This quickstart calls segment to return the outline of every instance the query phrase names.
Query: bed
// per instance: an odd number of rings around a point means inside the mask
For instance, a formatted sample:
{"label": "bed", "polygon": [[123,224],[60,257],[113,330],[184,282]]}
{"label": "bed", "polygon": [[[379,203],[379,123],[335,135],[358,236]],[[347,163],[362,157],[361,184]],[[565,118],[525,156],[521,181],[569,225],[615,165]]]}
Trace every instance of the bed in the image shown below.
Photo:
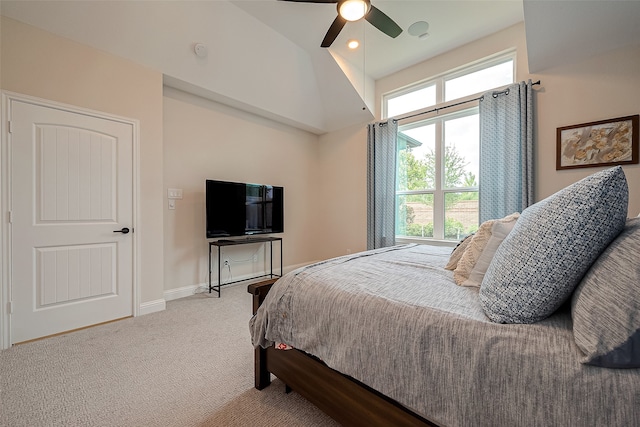
{"label": "bed", "polygon": [[[411,244],[382,248],[332,259],[294,270],[279,280],[250,285],[249,290],[254,296],[254,315],[249,324],[255,349],[256,388],[268,387],[272,373],[343,425],[525,426],[530,425],[587,426],[640,426],[640,321],[638,291],[640,280],[640,219],[626,220],[626,199],[619,196],[627,187],[620,169],[614,168],[582,181],[524,211],[509,234],[498,245],[480,287],[458,286],[453,272],[444,268],[452,256],[450,248]],[[509,321],[508,308],[495,295],[496,286],[510,301],[525,294],[528,303],[542,297],[549,313]],[[536,291],[547,281],[555,287],[553,293],[529,294],[531,282],[521,287],[531,264],[540,278]],[[580,225],[572,228],[570,219],[558,218],[557,206],[579,213]],[[514,314],[521,316],[529,309],[516,304]],[[561,297],[548,307],[549,295]],[[555,249],[550,241],[565,241]],[[558,283],[575,282],[558,290]],[[569,234],[571,249],[564,247]]]}

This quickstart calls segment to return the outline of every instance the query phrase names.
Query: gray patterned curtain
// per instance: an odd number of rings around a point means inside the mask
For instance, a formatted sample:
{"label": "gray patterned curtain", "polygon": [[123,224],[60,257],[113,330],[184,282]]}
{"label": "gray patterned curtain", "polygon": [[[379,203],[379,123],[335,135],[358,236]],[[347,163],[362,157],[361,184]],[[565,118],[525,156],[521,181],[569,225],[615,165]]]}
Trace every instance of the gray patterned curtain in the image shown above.
{"label": "gray patterned curtain", "polygon": [[500,218],[515,212],[520,212],[530,205],[534,203],[533,178],[533,101],[532,81],[517,83],[502,91],[494,91],[485,93],[479,107],[480,125],[480,140],[479,201],[480,223],[490,219]]}
{"label": "gray patterned curtain", "polygon": [[383,122],[377,122],[368,125],[368,149],[367,194],[368,201],[367,216],[367,248],[372,249],[395,245],[395,190],[396,164],[397,122],[393,120]]}

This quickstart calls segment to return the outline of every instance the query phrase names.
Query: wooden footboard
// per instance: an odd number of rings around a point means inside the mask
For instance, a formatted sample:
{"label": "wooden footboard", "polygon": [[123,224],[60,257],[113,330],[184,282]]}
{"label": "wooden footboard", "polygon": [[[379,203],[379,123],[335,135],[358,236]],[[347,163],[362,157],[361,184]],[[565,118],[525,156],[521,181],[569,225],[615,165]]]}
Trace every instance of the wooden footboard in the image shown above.
{"label": "wooden footboard", "polygon": [[[274,374],[289,387],[304,397],[328,415],[343,425],[352,426],[437,426],[407,409],[393,400],[360,382],[328,367],[320,360],[299,350],[278,350],[271,347],[267,349],[259,348],[255,350],[255,387],[260,390],[270,385],[270,374]],[[253,312],[255,313],[275,281],[275,279],[249,285],[248,290],[253,296]]]}
{"label": "wooden footboard", "polygon": [[[271,384],[270,372],[267,368],[266,361],[267,360],[266,349],[259,347],[254,350],[254,366],[255,388],[261,390]],[[272,286],[277,280],[277,278],[270,279],[248,285],[248,292],[253,295],[253,302],[252,306],[253,314],[255,314]]]}

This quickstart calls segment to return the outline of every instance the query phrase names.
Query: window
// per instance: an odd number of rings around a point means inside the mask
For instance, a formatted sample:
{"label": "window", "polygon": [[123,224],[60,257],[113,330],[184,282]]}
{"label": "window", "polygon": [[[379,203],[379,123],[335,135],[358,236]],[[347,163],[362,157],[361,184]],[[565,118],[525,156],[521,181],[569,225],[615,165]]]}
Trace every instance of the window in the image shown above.
{"label": "window", "polygon": [[465,73],[461,75],[445,79],[444,85],[445,93],[445,101],[450,101],[498,87],[510,84],[514,82],[514,61],[512,59],[493,65],[486,65],[474,71]]}
{"label": "window", "polygon": [[[399,125],[396,173],[396,237],[416,239],[458,240],[478,229],[479,172],[479,121],[477,101],[446,110],[447,114],[438,113],[435,117],[423,118],[415,117],[411,122]],[[514,55],[510,54],[450,73],[408,89],[386,95],[383,100],[386,117],[396,117],[402,114],[410,115],[432,106],[444,106],[444,102],[453,103],[493,88],[514,83]],[[435,94],[441,94],[438,101]]]}
{"label": "window", "polygon": [[434,83],[427,86],[420,88],[416,88],[404,94],[396,94],[396,96],[389,98],[386,104],[386,117],[392,117],[409,112],[436,105],[436,87]]}

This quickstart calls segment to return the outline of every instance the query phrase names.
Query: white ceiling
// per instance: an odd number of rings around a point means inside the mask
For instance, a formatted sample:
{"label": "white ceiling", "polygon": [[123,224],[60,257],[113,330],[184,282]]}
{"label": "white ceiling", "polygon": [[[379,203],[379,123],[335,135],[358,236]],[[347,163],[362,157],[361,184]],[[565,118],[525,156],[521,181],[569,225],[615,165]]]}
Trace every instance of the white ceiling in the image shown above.
{"label": "white ceiling", "polygon": [[[511,26],[523,20],[523,8],[521,0],[482,1],[478,0],[416,1],[396,0],[373,0],[372,4],[394,20],[404,30],[395,40],[381,32],[364,20],[347,24],[329,50],[352,62],[360,69],[364,68],[369,76],[375,80],[442,53]],[[231,0],[236,5],[294,42],[309,52],[320,50],[320,43],[337,14],[336,5],[268,0]],[[423,40],[409,34],[408,27],[418,21],[426,21],[429,25],[429,37]],[[347,48],[346,44],[349,39],[359,39],[363,45],[356,52]]]}
{"label": "white ceiling", "polygon": [[[335,5],[285,2],[274,0],[124,1],[106,0],[64,1],[23,1],[2,0],[0,12],[9,17],[131,60],[162,72],[166,84],[318,134],[373,120],[375,80],[520,22],[524,16],[530,69],[532,73],[602,51],[640,42],[640,0],[593,0],[589,1],[495,0],[372,0],[373,4],[397,22],[405,31],[394,40],[364,21],[348,23],[329,50],[318,46],[336,15]],[[423,40],[408,34],[407,27],[419,20],[428,21],[430,36]],[[208,46],[209,57],[199,59],[192,50],[196,42]],[[348,51],[345,41],[351,38],[359,39],[364,43],[357,51]]]}

